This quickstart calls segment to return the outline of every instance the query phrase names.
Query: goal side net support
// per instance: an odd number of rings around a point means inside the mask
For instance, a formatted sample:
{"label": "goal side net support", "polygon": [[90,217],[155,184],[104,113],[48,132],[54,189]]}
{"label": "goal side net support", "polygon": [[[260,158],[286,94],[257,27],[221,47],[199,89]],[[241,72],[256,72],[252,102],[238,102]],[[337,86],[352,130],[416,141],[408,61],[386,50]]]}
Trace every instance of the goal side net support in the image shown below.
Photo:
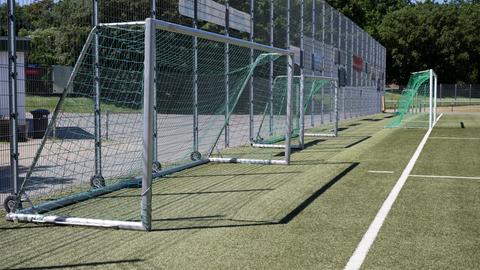
{"label": "goal side net support", "polygon": [[397,107],[398,109],[395,116],[386,127],[389,128],[403,127],[414,128],[433,128],[437,119],[437,76],[433,70],[424,70],[426,71],[415,72],[411,74],[409,81],[406,87],[399,98]]}
{"label": "goal side net support", "polygon": [[[13,211],[7,214],[6,220],[142,230],[152,230],[152,190],[156,181],[174,173],[211,162],[223,162],[265,164],[289,164],[292,128],[292,104],[293,54],[289,51],[153,19],[144,21],[101,25],[93,29],[87,40],[68,83],[48,125],[45,136],[40,142],[33,163],[23,178],[18,198]],[[278,113],[269,134],[283,138],[283,149],[261,149],[252,147],[251,134],[257,134],[264,111],[269,105]],[[279,90],[285,102],[273,103],[271,76],[288,78],[284,89]],[[225,66],[224,55],[228,43],[229,67]]]}

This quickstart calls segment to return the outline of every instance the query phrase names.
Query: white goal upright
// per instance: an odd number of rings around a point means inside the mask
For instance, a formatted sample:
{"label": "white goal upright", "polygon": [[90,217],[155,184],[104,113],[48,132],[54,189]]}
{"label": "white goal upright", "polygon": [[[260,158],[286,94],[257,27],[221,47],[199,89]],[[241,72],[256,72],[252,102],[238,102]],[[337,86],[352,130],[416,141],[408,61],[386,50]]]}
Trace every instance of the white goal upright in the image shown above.
{"label": "white goal upright", "polygon": [[[21,185],[20,191],[6,220],[13,221],[107,227],[148,231],[152,229],[152,194],[156,180],[167,175],[211,162],[270,164],[290,164],[292,131],[292,112],[293,56],[290,51],[153,19],[147,21],[99,25],[92,30],[77,62],[71,77],[56,108],[34,160]],[[252,134],[281,138],[282,149],[252,148]],[[285,77],[284,88],[273,94],[270,82],[271,77]],[[269,125],[263,125],[261,119],[265,118],[265,108],[274,112]],[[228,43],[229,67],[225,66],[224,53]],[[251,83],[253,91],[245,90]],[[268,127],[266,133],[258,130]],[[277,94],[279,102],[272,97]]]}

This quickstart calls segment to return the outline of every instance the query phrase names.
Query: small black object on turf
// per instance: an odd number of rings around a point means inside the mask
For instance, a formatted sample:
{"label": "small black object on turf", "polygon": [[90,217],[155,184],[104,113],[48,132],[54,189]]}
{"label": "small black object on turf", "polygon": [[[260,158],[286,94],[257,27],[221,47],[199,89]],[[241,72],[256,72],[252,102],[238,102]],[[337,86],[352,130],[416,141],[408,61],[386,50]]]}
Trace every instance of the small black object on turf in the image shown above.
{"label": "small black object on turf", "polygon": [[17,195],[9,195],[4,201],[4,207],[7,213],[9,213],[15,210],[16,209],[20,209],[22,208],[22,204]]}
{"label": "small black object on turf", "polygon": [[463,122],[460,123],[462,129],[466,127],[465,126]]}

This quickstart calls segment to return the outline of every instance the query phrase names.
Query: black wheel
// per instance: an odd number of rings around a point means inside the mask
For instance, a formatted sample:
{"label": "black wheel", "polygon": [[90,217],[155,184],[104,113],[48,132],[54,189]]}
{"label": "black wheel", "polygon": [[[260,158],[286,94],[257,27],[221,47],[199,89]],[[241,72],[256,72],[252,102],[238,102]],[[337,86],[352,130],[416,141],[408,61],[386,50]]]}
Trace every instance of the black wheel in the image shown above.
{"label": "black wheel", "polygon": [[105,187],[105,181],[103,177],[101,176],[94,176],[90,179],[90,183],[91,187],[95,189]]}
{"label": "black wheel", "polygon": [[22,204],[18,196],[16,195],[9,195],[4,201],[4,207],[7,212],[8,213],[12,212],[17,209],[21,209],[22,208]]}
{"label": "black wheel", "polygon": [[191,153],[190,157],[192,161],[197,161],[202,159],[202,156],[200,152],[196,151],[195,151]]}
{"label": "black wheel", "polygon": [[152,168],[153,172],[156,173],[161,171],[162,169],[161,163],[157,161],[155,161],[154,163],[153,161]]}

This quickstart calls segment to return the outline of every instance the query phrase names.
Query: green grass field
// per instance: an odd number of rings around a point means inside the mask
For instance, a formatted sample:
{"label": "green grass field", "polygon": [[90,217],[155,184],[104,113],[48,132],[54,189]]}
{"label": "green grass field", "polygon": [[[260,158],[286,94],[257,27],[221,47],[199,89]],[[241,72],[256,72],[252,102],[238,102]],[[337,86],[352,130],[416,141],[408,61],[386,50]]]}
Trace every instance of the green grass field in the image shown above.
{"label": "green grass field", "polygon": [[[93,113],[94,103],[93,99],[89,98],[79,97],[67,97],[64,102],[62,107],[62,111],[68,113]],[[28,110],[29,111],[37,109],[46,109],[53,113],[59,100],[59,96],[27,96],[25,105]],[[108,111],[113,113],[126,112],[134,112],[135,110],[125,107],[116,106],[112,104],[102,103],[101,107],[103,111]]]}
{"label": "green grass field", "polygon": [[[291,166],[223,164],[209,164],[172,175],[155,183],[153,187],[153,232],[141,232],[30,224],[17,224],[0,220],[0,269],[343,269],[424,136],[426,129],[384,129],[391,115],[383,114],[342,122],[339,137],[325,139],[307,138],[308,148],[293,153]],[[480,177],[480,155],[480,114],[445,114],[433,131],[411,174],[393,206],[363,265],[363,269],[480,269]],[[139,218],[139,190],[126,189],[56,211],[56,214],[124,219]],[[473,177],[465,179],[454,177]]]}

